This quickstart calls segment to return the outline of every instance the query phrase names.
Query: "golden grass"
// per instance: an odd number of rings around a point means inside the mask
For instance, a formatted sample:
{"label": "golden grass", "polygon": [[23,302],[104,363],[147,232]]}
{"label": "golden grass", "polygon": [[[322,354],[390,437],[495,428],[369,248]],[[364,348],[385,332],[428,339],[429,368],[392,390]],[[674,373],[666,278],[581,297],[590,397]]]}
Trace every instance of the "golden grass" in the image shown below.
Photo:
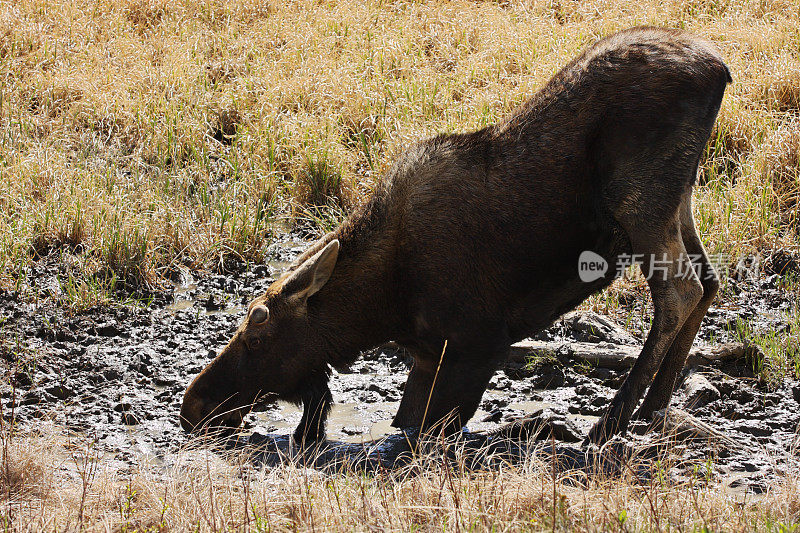
{"label": "golden grass", "polygon": [[170,467],[142,466],[123,472],[105,464],[102,455],[86,440],[68,439],[50,426],[33,436],[4,434],[2,468],[15,476],[13,484],[0,475],[0,520],[8,531],[52,530],[119,531],[366,531],[519,530],[542,531],[793,531],[800,519],[800,496],[793,465],[786,465],[787,476],[760,496],[729,490],[723,482],[712,479],[702,465],[680,479],[667,472],[668,465],[651,464],[649,474],[637,479],[629,468],[614,476],[555,469],[547,457],[533,454],[522,465],[508,465],[490,470],[468,471],[459,453],[449,465],[436,453],[421,455],[401,470],[368,474],[348,467],[330,474],[297,466],[255,468],[245,451],[218,455],[206,449],[179,453]]}
{"label": "golden grass", "polygon": [[[685,28],[716,43],[731,68],[735,82],[728,90],[703,166],[694,204],[698,225],[711,252],[735,257],[765,248],[797,247],[800,32],[800,2],[785,0],[672,0],[468,2],[341,2],[237,0],[0,0],[0,286],[16,287],[31,261],[56,250],[71,266],[69,294],[78,302],[96,301],[117,280],[135,286],[154,285],[179,266],[215,267],[230,257],[262,261],[278,220],[301,218],[328,229],[364,198],[399,151],[415,140],[441,132],[466,131],[497,121],[535,92],[558,69],[596,39],[639,23]],[[417,476],[328,475],[297,468],[249,470],[237,456],[223,459],[188,454],[174,470],[141,467],[126,475],[89,460],[93,450],[59,435],[13,436],[3,430],[0,499],[2,525],[19,530],[282,530],[449,529],[546,530],[792,530],[800,512],[796,479],[791,477],[759,499],[732,496],[715,484],[657,478],[640,485],[631,479],[554,480],[548,466],[535,460],[497,472],[451,473],[433,461]]]}
{"label": "golden grass", "polygon": [[196,267],[217,266],[228,256],[261,261],[277,218],[305,217],[328,229],[364,197],[398,152],[414,140],[440,132],[470,130],[496,121],[529,96],[582,48],[604,35],[639,23],[687,28],[719,46],[734,74],[704,167],[696,211],[710,248],[735,255],[777,243],[795,245],[794,219],[781,218],[783,184],[766,193],[779,160],[781,177],[798,169],[785,144],[773,141],[778,132],[797,131],[798,93],[800,8],[796,2],[693,0],[597,2],[393,2],[387,3],[233,0],[133,0],[125,1],[1,0],[0,5],[0,213],[0,283],[12,286],[32,257],[56,249],[79,250],[86,280],[117,278],[132,284],[153,284],[180,264]]}

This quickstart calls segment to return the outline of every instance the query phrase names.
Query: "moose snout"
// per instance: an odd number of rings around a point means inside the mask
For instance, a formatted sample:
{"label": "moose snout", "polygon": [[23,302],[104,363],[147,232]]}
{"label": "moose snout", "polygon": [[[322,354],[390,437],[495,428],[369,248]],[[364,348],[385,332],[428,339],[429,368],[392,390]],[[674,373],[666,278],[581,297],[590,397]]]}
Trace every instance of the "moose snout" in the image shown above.
{"label": "moose snout", "polygon": [[206,402],[195,393],[190,388],[185,393],[181,407],[180,414],[180,423],[184,431],[189,432],[199,428],[206,418],[207,415]]}
{"label": "moose snout", "polygon": [[185,394],[180,413],[181,425],[184,430],[188,432],[196,431],[206,428],[215,429],[234,428],[241,424],[244,416],[248,410],[242,407],[238,407],[230,401],[210,401],[199,396],[190,389]]}
{"label": "moose snout", "polygon": [[231,403],[230,398],[226,401],[222,400],[216,400],[207,392],[202,373],[191,383],[184,394],[180,412],[180,420],[182,428],[187,432],[199,430],[206,427],[237,426],[241,421],[241,416]]}

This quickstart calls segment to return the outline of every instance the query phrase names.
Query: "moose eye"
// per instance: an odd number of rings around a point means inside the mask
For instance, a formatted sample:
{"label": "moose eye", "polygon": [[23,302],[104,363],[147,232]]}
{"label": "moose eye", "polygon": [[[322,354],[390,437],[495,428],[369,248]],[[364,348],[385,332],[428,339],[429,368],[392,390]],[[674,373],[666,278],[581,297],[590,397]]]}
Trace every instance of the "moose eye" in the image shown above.
{"label": "moose eye", "polygon": [[251,310],[249,319],[250,323],[255,325],[260,324],[264,322],[268,319],[269,315],[269,311],[266,307],[262,305],[258,305]]}
{"label": "moose eye", "polygon": [[261,346],[262,341],[260,337],[256,336],[257,337],[253,337],[247,341],[248,345],[252,348],[257,348]]}

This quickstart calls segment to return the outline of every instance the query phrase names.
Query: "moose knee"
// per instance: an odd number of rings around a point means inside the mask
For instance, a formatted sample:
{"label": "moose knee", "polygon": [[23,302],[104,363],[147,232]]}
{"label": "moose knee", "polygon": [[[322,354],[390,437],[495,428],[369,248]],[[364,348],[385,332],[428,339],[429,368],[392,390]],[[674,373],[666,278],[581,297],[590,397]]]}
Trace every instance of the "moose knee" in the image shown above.
{"label": "moose knee", "polygon": [[703,297],[704,291],[698,279],[694,278],[672,283],[668,289],[654,294],[654,301],[656,308],[656,315],[653,319],[658,322],[663,331],[677,331],[689,315],[695,308]]}
{"label": "moose knee", "polygon": [[705,292],[705,288],[697,278],[691,278],[686,281],[680,289],[683,302],[684,302],[684,308],[682,311],[686,314],[690,313],[699,303],[704,296]]}

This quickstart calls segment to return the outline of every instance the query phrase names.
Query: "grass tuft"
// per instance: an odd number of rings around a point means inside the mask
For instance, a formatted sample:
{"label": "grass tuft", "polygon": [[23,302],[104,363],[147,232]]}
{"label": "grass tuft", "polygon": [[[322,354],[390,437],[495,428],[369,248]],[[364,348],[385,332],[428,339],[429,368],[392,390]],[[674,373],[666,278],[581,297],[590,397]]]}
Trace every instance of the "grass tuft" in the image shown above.
{"label": "grass tuft", "polygon": [[770,138],[763,148],[761,174],[764,181],[771,184],[776,200],[776,210],[779,214],[781,223],[795,231],[797,230],[798,216],[798,203],[800,203],[800,119],[793,117],[783,122]]}

